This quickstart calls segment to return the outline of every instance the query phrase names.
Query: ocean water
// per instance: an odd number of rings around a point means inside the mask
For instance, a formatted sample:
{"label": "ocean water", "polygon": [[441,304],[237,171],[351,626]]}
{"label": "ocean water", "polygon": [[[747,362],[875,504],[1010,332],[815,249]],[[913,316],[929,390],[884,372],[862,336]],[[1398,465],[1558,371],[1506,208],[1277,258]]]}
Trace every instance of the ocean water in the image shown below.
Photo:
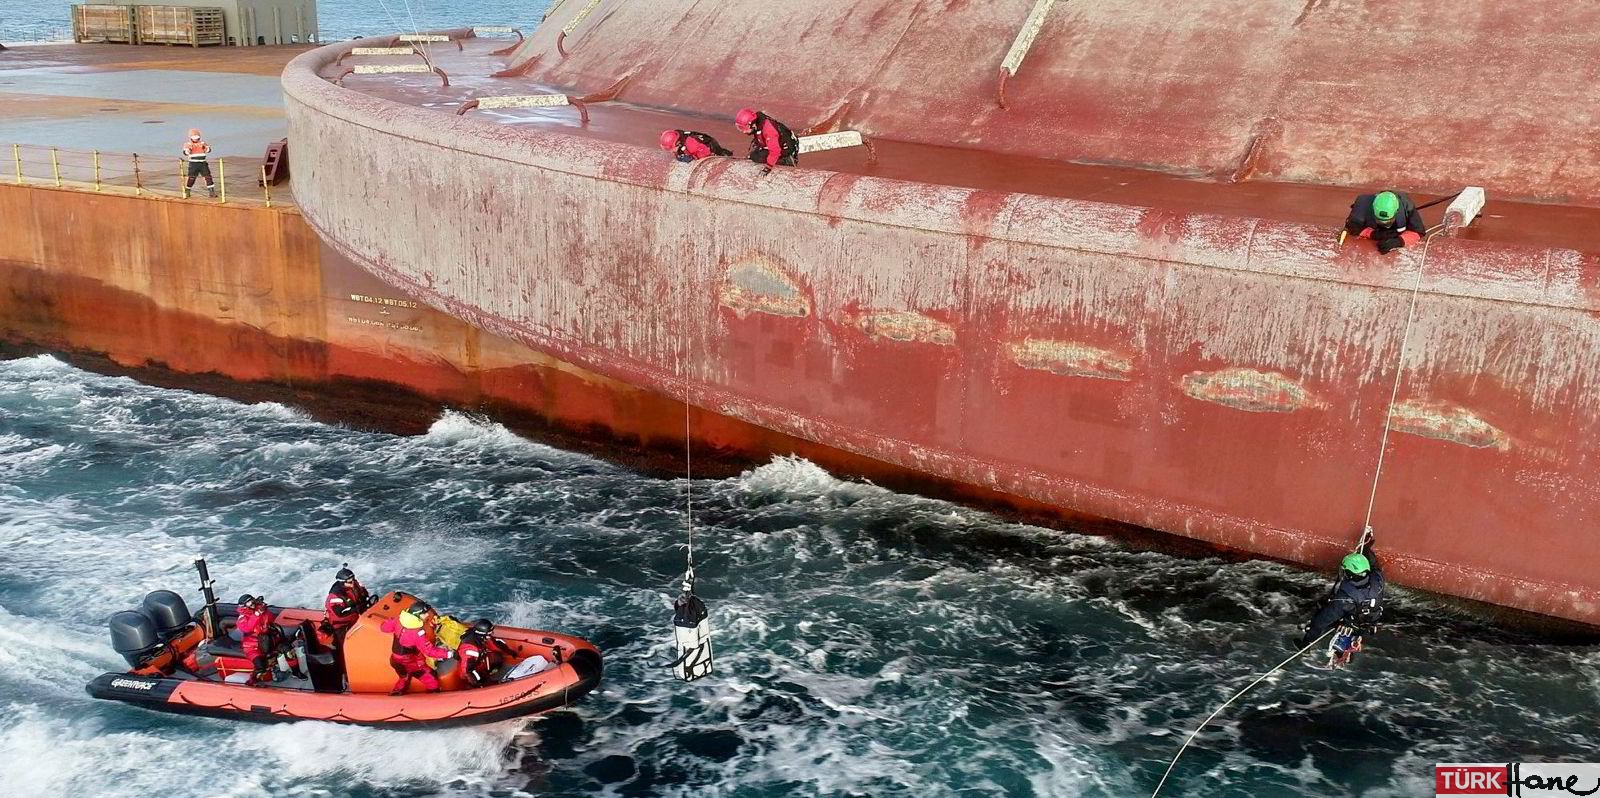
{"label": "ocean water", "polygon": [[[506,0],[483,0],[467,3],[444,0],[319,0],[318,9],[323,39],[329,41],[376,34],[477,25],[512,24],[530,33],[542,17],[549,0],[528,0],[521,2]],[[70,41],[72,37],[71,4],[68,0],[0,0],[0,42]]]}
{"label": "ocean water", "polygon": [[[804,460],[778,459],[730,479],[696,481],[699,574],[718,637],[717,674],[686,686],[666,671],[670,598],[683,566],[684,480],[659,479],[524,440],[485,420],[447,412],[423,436],[401,437],[320,424],[281,404],[246,404],[86,373],[44,356],[0,362],[0,764],[0,795],[151,796],[1116,796],[1147,795],[1189,729],[1232,692],[1287,655],[1295,625],[1326,587],[1323,577],[1272,564],[1169,557],[1098,538],[1010,523],[976,511],[835,478]],[[347,560],[373,588],[408,589],[453,612],[581,634],[607,652],[605,684],[573,707],[533,719],[438,732],[387,731],[322,724],[263,725],[169,716],[87,697],[83,683],[120,664],[103,631],[104,620],[154,588],[175,588],[197,603],[191,559],[205,554],[225,596],[257,591],[275,602],[317,606],[335,568]],[[1348,672],[1291,668],[1234,706],[1187,754],[1165,795],[1430,795],[1435,761],[1599,760],[1600,650],[1507,633],[1402,591],[1383,634]]]}

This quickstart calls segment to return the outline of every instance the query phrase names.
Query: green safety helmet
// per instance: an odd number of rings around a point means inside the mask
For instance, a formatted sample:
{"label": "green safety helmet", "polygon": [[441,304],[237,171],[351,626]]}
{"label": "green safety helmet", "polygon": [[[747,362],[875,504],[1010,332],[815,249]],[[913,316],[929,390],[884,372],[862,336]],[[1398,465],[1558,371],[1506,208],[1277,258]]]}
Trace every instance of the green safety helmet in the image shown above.
{"label": "green safety helmet", "polygon": [[1341,563],[1343,569],[1357,576],[1365,575],[1370,569],[1370,563],[1367,557],[1360,553],[1352,553],[1345,556]]}
{"label": "green safety helmet", "polygon": [[1394,220],[1400,207],[1400,203],[1396,194],[1390,191],[1383,191],[1375,196],[1372,203],[1372,209],[1377,220],[1385,224]]}

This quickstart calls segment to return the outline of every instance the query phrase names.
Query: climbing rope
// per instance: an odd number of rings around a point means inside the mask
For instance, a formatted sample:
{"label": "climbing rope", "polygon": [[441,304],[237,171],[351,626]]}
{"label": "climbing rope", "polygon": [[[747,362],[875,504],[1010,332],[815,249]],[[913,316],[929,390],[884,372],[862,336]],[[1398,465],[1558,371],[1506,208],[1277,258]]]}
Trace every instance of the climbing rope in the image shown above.
{"label": "climbing rope", "polygon": [[1418,297],[1423,280],[1429,249],[1435,233],[1431,231],[1424,240],[1424,246],[1410,294],[1408,310],[1395,370],[1395,375],[1387,408],[1380,443],[1380,447],[1369,498],[1369,502],[1364,521],[1361,543],[1365,543],[1371,532],[1371,525],[1377,492],[1385,460],[1392,419],[1400,385],[1404,375],[1405,365]]}
{"label": "climbing rope", "polygon": [[[712,673],[709,614],[703,601],[695,595],[692,447],[692,409],[690,401],[690,375],[688,371],[693,345],[691,332],[684,329],[683,352],[678,361],[678,372],[684,411],[686,562],[686,570],[679,595],[673,603],[674,658],[668,665],[677,677],[685,681],[693,681]],[[690,319],[690,282],[686,272],[681,289],[682,319]]]}
{"label": "climbing rope", "polygon": [[1258,684],[1294,661],[1318,644],[1334,630],[1330,629],[1283,661],[1258,677],[1236,693],[1209,715],[1188,737],[1169,765],[1151,796],[1156,798],[1174,770],[1177,763],[1183,754],[1201,731],[1224,710]]}
{"label": "climbing rope", "polygon": [[[691,405],[689,399],[689,382],[688,365],[693,347],[689,331],[684,327],[684,351],[678,364],[685,423],[684,445],[685,455],[685,496],[687,551],[687,566],[684,582],[691,590],[694,579],[694,568],[693,545],[694,528],[692,488],[692,448]],[[686,274],[681,290],[682,318],[685,322],[690,318],[689,281]]]}
{"label": "climbing rope", "polygon": [[692,454],[690,406],[687,400],[687,379],[684,383],[685,403],[685,468],[686,472],[685,485],[687,548],[687,570],[686,580],[692,582],[694,571],[693,545],[694,527],[692,489]]}

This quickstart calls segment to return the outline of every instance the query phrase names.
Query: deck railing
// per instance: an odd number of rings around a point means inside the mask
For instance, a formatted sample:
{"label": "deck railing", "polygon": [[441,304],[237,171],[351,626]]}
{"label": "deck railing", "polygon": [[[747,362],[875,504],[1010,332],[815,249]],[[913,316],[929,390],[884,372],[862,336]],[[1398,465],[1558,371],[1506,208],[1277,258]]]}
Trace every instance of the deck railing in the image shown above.
{"label": "deck railing", "polygon": [[21,144],[5,146],[4,155],[10,161],[2,182],[94,192],[186,199],[223,204],[249,204],[271,206],[292,203],[292,198],[281,186],[277,191],[265,181],[265,165],[263,159],[242,157],[212,158],[210,163],[217,190],[217,197],[208,197],[204,177],[196,177],[194,189],[186,191],[187,165],[180,157],[167,155],[157,156]]}

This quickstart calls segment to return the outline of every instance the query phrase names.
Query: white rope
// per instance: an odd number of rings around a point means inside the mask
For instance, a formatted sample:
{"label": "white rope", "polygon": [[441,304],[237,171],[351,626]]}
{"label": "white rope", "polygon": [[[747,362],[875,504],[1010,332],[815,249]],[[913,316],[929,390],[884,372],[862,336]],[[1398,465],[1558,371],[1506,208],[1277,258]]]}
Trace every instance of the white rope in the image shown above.
{"label": "white rope", "polygon": [[686,512],[687,554],[686,581],[692,581],[694,576],[693,546],[692,457],[691,406],[689,396],[689,363],[693,348],[692,335],[687,325],[690,318],[690,281],[686,267],[681,292],[682,313],[680,320],[684,334],[684,350],[679,361],[679,369],[685,415],[685,490]]}
{"label": "white rope", "polygon": [[1395,376],[1387,409],[1373,481],[1369,497],[1369,503],[1363,525],[1362,544],[1370,534],[1377,492],[1385,460],[1393,413],[1399,389],[1405,370],[1405,361],[1418,298],[1423,280],[1428,253],[1434,233],[1430,232],[1424,240],[1424,246],[1411,292],[1407,315],[1395,371]]}
{"label": "white rope", "polygon": [[1201,731],[1225,709],[1262,681],[1285,667],[1322,641],[1334,630],[1330,629],[1270,670],[1262,674],[1235,694],[1213,712],[1191,733],[1172,760],[1159,783],[1152,793],[1150,798],[1156,798],[1173,771],[1180,758]]}
{"label": "white rope", "polygon": [[687,546],[687,575],[692,579],[694,570],[693,549],[693,536],[694,532],[693,521],[692,486],[692,450],[690,422],[690,407],[687,397],[687,378],[684,382],[685,430],[685,461],[686,471],[685,488],[686,510]]}

